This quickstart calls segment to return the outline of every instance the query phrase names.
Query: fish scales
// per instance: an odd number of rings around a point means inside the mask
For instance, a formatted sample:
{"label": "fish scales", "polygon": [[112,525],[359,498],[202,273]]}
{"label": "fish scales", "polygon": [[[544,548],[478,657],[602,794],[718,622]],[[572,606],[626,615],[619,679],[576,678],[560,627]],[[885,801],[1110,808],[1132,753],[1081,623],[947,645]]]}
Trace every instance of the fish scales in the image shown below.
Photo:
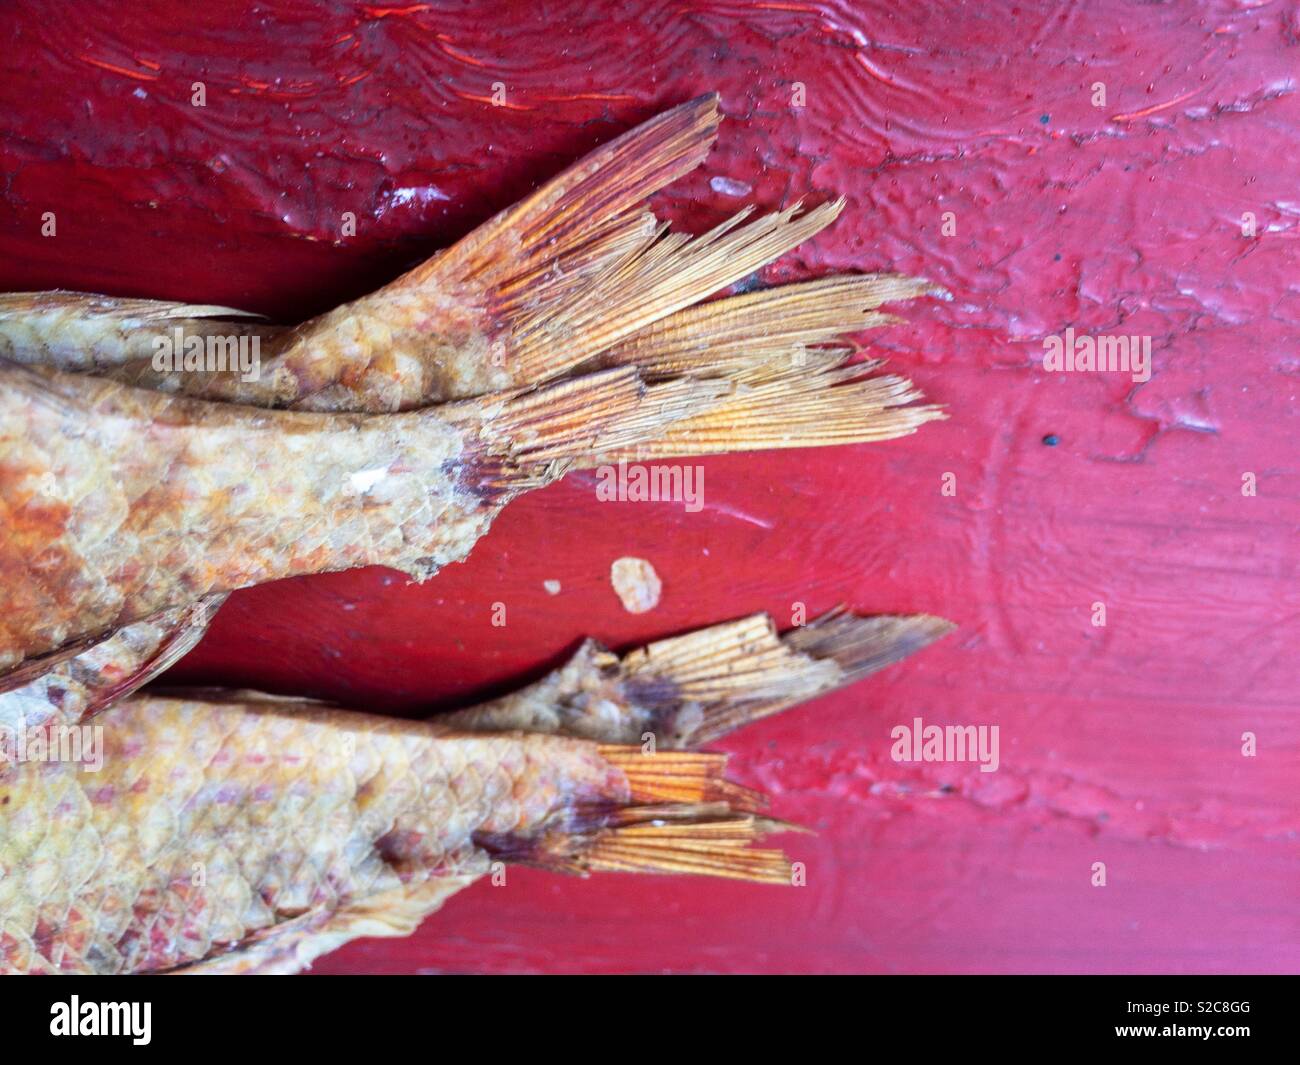
{"label": "fish scales", "polygon": [[378,417],[300,414],[177,400],[88,378],[66,378],[63,392],[44,401],[22,388],[0,388],[0,502],[9,520],[1,545],[0,664],[52,650],[80,635],[135,620],[213,592],[303,573],[382,563],[426,575],[466,553],[489,522],[494,508],[462,481],[458,464],[467,449],[467,431],[434,412]]}
{"label": "fish scales", "polygon": [[289,921],[344,912],[350,904],[434,879],[482,875],[491,858],[476,838],[527,839],[566,815],[591,806],[627,803],[631,793],[624,773],[604,759],[597,744],[558,737],[515,734],[456,734],[426,723],[407,723],[290,702],[247,704],[139,696],[123,701],[103,716],[104,767],[93,774],[70,762],[29,765],[0,784],[0,972],[159,972],[218,956]]}

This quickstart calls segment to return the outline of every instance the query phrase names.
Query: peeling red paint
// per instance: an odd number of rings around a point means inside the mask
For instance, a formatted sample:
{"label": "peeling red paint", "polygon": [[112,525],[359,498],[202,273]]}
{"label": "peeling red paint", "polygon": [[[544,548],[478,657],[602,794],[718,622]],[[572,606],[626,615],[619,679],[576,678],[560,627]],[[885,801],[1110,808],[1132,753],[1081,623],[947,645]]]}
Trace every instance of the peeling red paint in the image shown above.
{"label": "peeling red paint", "polygon": [[[270,3],[245,30],[232,6],[11,4],[2,15],[0,287],[79,289],[225,303],[294,318],[370,289],[516,199],[585,151],[665,106],[718,88],[728,120],[707,165],[657,198],[660,215],[699,232],[736,210],[735,186],[761,207],[847,195],[850,205],[835,227],[764,273],[773,282],[844,270],[893,269],[926,275],[954,292],[954,301],[915,307],[871,343],[953,415],[910,439],[859,449],[707,459],[705,507],[597,503],[591,481],[578,477],[513,504],[470,559],[419,588],[380,570],[281,583],[234,596],[202,646],[169,677],[327,696],[379,710],[449,704],[533,675],[584,634],[622,645],[764,608],[787,624],[796,605],[942,613],[962,624],[958,634],[864,686],[765,722],[729,743],[741,775],[775,793],[774,813],[819,832],[782,840],[808,871],[801,890],[605,877],[582,883],[522,869],[456,897],[411,940],[358,942],[319,964],[321,971],[475,970],[1294,971],[1300,966],[1296,780],[1300,761],[1300,599],[1295,414],[1299,359],[1296,13],[1278,5],[762,3],[558,3],[535,7]],[[890,761],[890,728],[918,716],[937,724],[999,724],[1001,768]],[[1043,372],[1042,340],[1065,331],[1152,337],[1153,378]],[[625,554],[647,558],[664,579],[656,611],[629,616],[607,592],[609,562]],[[433,187],[441,196],[395,198],[394,189]],[[210,88],[205,109],[190,106],[194,80]],[[44,211],[56,212],[58,237],[39,236]],[[1096,861],[1107,863],[1108,887],[1090,886]],[[508,604],[508,627],[490,624],[495,602]],[[339,236],[344,212],[357,215],[357,236]],[[1244,732],[1258,736],[1258,756],[1241,756]]]}

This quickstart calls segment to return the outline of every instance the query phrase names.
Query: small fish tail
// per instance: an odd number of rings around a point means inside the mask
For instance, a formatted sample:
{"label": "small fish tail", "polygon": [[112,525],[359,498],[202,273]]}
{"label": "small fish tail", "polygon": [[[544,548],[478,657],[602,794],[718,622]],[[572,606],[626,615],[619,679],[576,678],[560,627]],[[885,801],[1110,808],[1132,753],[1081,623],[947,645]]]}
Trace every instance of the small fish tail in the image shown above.
{"label": "small fish tail", "polygon": [[623,657],[621,664],[628,701],[648,712],[648,727],[662,744],[675,748],[690,748],[709,743],[745,725],[854,682],[907,657],[953,630],[953,624],[941,618],[928,615],[860,617],[838,609],[779,637],[769,616],[760,614],[650,644]]}
{"label": "small fish tail", "polygon": [[[925,615],[860,617],[838,609],[779,637],[770,616],[758,614],[651,643],[620,657],[588,639],[566,664],[522,691],[438,718],[446,727],[470,731],[524,731],[564,735],[609,744],[652,744],[654,750],[689,750],[719,738],[744,725],[863,678],[905,658],[946,634],[954,627],[942,618]],[[683,794],[663,792],[651,797],[684,801]],[[659,787],[652,778],[646,778],[647,788]],[[659,764],[636,762],[635,766],[650,767]]]}
{"label": "small fish tail", "polygon": [[[600,359],[607,365],[637,365],[659,369],[672,363],[716,372],[718,362],[779,347],[815,344],[844,331],[886,323],[888,317],[866,313],[883,302],[938,291],[926,283],[892,275],[832,279],[696,306],[700,301],[753,273],[834,222],[845,206],[843,198],[807,209],[801,201],[757,218],[748,206],[700,236],[672,232],[645,208],[645,198],[702,163],[716,136],[719,120],[717,95],[708,95],[669,110],[592,153],[527,198],[387,287],[381,294],[428,300],[431,306],[469,308],[484,343],[480,358],[516,387],[549,381]],[[482,366],[472,379],[479,384],[490,376]]]}
{"label": "small fish tail", "polygon": [[767,797],[725,779],[726,755],[683,752],[648,753],[637,747],[600,745],[597,752],[621,781],[626,801],[620,804],[576,808],[547,830],[532,837],[478,836],[475,841],[497,859],[583,875],[598,872],[621,872],[702,875],[769,883],[791,883],[791,864],[781,850],[755,848],[750,845],[768,833],[800,830],[758,814]]}

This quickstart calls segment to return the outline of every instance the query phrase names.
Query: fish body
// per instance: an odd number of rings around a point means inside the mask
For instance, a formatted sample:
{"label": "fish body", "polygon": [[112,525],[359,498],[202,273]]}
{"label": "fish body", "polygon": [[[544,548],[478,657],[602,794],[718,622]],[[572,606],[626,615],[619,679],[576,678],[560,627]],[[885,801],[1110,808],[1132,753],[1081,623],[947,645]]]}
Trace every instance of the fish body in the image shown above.
{"label": "fish body", "polygon": [[[289,954],[296,966],[311,952],[303,937],[327,943],[381,903],[401,911],[471,882],[500,858],[579,870],[601,860],[600,842],[628,841],[625,827],[651,820],[662,793],[639,778],[634,761],[642,752],[550,735],[449,733],[435,724],[402,722],[262,697],[215,701],[133,696],[102,715],[103,768],[89,773],[75,762],[28,763],[0,784],[0,971],[87,973],[167,972],[240,953],[299,943]],[[664,808],[660,816],[725,827],[734,816],[716,803],[744,793],[721,784],[719,755],[707,764],[691,761],[688,800],[715,806]],[[663,776],[674,776],[672,756],[663,756]],[[768,873],[785,869],[768,855]]]}

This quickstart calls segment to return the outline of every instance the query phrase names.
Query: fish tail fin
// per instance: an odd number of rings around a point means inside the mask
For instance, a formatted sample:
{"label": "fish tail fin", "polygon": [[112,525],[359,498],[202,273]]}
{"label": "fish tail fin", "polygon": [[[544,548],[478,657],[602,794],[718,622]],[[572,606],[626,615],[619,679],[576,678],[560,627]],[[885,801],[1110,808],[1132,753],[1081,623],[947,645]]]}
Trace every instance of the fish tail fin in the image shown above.
{"label": "fish tail fin", "polygon": [[847,351],[817,352],[816,362],[807,367],[782,367],[747,363],[733,368],[728,378],[734,387],[717,402],[701,406],[666,425],[662,434],[619,451],[597,452],[578,465],[585,468],[625,461],[640,462],[660,459],[778,449],[835,446],[891,440],[914,433],[924,424],[949,417],[942,406],[916,403],[924,396],[909,379],[896,375],[866,376],[876,363],[837,364]]}
{"label": "fish tail fin", "polygon": [[592,152],[528,196],[390,284],[351,306],[426,303],[436,321],[454,311],[459,331],[476,338],[475,365],[463,368],[465,379],[455,384],[454,396],[468,396],[509,385],[530,385],[557,377],[592,354],[582,332],[592,318],[609,326],[634,316],[618,336],[641,322],[630,302],[634,294],[613,292],[607,281],[659,242],[665,231],[643,202],[647,197],[699,166],[714,143],[720,119],[717,95],[709,93],[662,113]]}
{"label": "fish tail fin", "polygon": [[[542,188],[366,300],[427,303],[437,322],[459,314],[456,332],[478,337],[476,365],[454,387],[460,396],[554,379],[630,341],[666,318],[675,319],[674,337],[686,337],[699,316],[682,321],[676,317],[708,296],[749,275],[828,226],[844,208],[843,198],[808,209],[800,202],[757,218],[747,207],[699,237],[671,232],[644,207],[644,198],[698,166],[714,141],[719,119],[715,94],[698,98],[662,114],[594,152]],[[887,294],[892,280],[898,299],[919,290],[905,279],[835,280],[775,299],[729,301],[726,310],[738,317],[762,305],[768,316],[747,333],[750,341],[794,305],[819,306],[822,318],[835,313],[853,296]],[[623,348],[623,363],[651,357],[650,345],[668,341],[657,333],[634,350]],[[860,315],[840,313],[837,325],[859,327]],[[703,315],[704,326],[715,321],[716,309]]]}
{"label": "fish tail fin", "polygon": [[852,682],[906,656],[952,629],[949,622],[929,616],[860,618],[838,610],[779,638],[769,617],[758,615],[651,644],[619,659],[588,642],[569,665],[529,693],[444,719],[451,728],[469,731],[505,729],[562,733],[595,740],[618,800],[574,805],[538,834],[476,835],[476,843],[498,859],[582,874],[607,871],[708,875],[771,883],[791,883],[792,867],[783,852],[750,846],[766,833],[797,829],[762,816],[768,796],[726,778],[727,755],[690,749],[794,704]]}
{"label": "fish tail fin", "polygon": [[541,832],[530,836],[478,836],[475,841],[498,859],[583,875],[595,872],[622,872],[705,875],[770,883],[791,883],[791,865],[781,850],[753,849],[750,844],[770,832],[799,830],[759,814],[767,796],[725,779],[726,755],[685,752],[647,753],[636,747],[602,745],[597,750],[622,791],[623,801],[572,808]]}
{"label": "fish tail fin", "polygon": [[779,637],[769,616],[759,614],[651,643],[620,657],[588,639],[564,666],[522,691],[438,718],[448,727],[468,731],[526,731],[566,735],[606,743],[641,744],[653,739],[656,750],[687,750],[711,742],[744,725],[863,678],[905,658],[946,634],[954,627],[944,619],[926,615],[861,617],[835,610]]}
{"label": "fish tail fin", "polygon": [[716,404],[730,386],[725,382],[683,378],[648,386],[635,367],[622,367],[565,380],[542,387],[485,397],[434,410],[435,415],[468,425],[473,432],[470,460],[475,485],[486,494],[518,492],[550,483],[571,467],[591,464],[598,454],[625,449],[663,434],[672,423]]}
{"label": "fish tail fin", "polygon": [[910,381],[897,375],[869,376],[879,361],[852,362],[853,347],[831,343],[841,335],[899,320],[877,310],[882,304],[926,295],[947,298],[947,292],[927,281],[895,274],[838,276],[710,301],[671,314],[608,349],[584,368],[636,366],[651,384],[681,377],[729,381],[733,387],[727,399],[674,422],[660,437],[642,443],[630,453],[598,455],[592,464],[782,448],[826,446],[885,440],[910,434],[929,421],[947,418],[941,406],[914,404],[923,397]]}
{"label": "fish tail fin", "polygon": [[770,617],[760,614],[653,643],[624,656],[619,665],[627,700],[642,710],[645,730],[668,748],[692,748],[707,744],[747,724],[852,683],[905,658],[953,630],[952,622],[930,615],[857,616],[838,609],[778,637]]}
{"label": "fish tail fin", "polygon": [[627,811],[644,817],[644,821],[610,828],[595,834],[587,847],[576,855],[577,872],[622,872],[699,875],[787,885],[792,882],[792,865],[782,849],[752,848],[751,844],[770,831],[792,831],[793,827],[749,814],[736,814],[729,811],[667,806]]}
{"label": "fish tail fin", "polygon": [[689,307],[769,263],[829,225],[843,211],[843,199],[805,210],[802,203],[750,220],[751,208],[746,208],[704,234],[695,237],[670,231],[645,213],[645,227],[620,247],[620,255],[602,258],[578,285],[568,282],[557,295],[545,285],[532,287],[527,293],[524,312],[514,317],[505,361],[517,383],[544,380],[572,370],[671,314]]}

